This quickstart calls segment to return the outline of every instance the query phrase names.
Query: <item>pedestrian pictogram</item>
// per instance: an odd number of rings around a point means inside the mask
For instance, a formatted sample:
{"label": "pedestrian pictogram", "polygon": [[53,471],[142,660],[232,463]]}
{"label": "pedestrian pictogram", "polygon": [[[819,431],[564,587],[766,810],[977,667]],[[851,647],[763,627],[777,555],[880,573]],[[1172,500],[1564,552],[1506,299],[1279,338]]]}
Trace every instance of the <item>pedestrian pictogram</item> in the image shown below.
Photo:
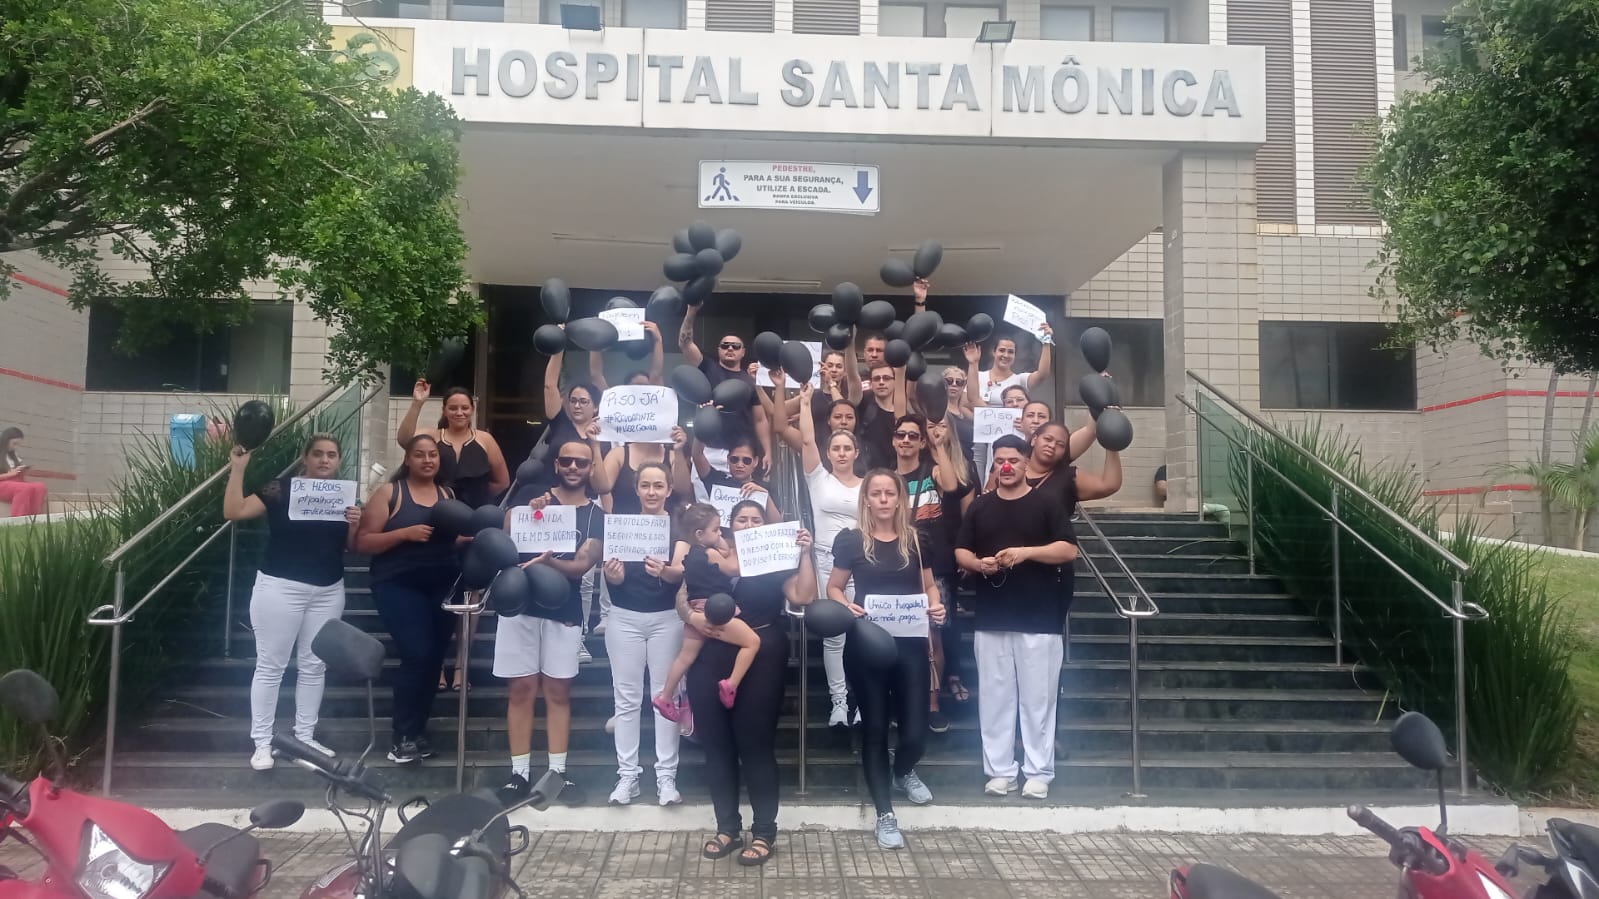
{"label": "pedestrian pictogram", "polygon": [[738,197],[732,193],[731,187],[727,177],[725,167],[720,167],[717,173],[711,178],[714,188],[711,194],[705,197],[706,202],[717,200],[729,202],[738,202]]}

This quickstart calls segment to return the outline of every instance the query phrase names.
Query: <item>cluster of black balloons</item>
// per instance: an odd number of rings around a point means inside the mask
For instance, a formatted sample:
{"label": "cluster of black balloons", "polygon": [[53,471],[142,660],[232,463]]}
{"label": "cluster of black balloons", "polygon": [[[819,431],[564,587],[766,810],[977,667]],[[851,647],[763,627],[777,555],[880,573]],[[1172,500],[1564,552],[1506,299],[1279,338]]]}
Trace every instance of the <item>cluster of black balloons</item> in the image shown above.
{"label": "cluster of black balloons", "polygon": [[453,540],[465,536],[473,537],[462,557],[460,586],[467,590],[487,590],[486,598],[490,607],[500,616],[530,615],[535,617],[554,618],[569,599],[569,585],[565,578],[549,566],[535,565],[524,569],[518,565],[519,556],[516,546],[503,527],[504,511],[499,505],[489,504],[474,509],[457,499],[441,499],[432,509],[430,521],[436,539]]}
{"label": "cluster of black balloons", "polygon": [[663,262],[663,272],[668,280],[683,283],[682,296],[689,306],[699,306],[715,290],[717,277],[727,263],[734,259],[742,247],[742,238],[736,230],[729,228],[717,230],[704,221],[696,221],[689,226],[674,233],[671,242],[674,253]]}
{"label": "cluster of black balloons", "polygon": [[695,407],[691,425],[695,438],[708,446],[723,448],[740,433],[738,422],[748,415],[747,411],[756,401],[755,388],[747,381],[737,378],[727,378],[713,388],[703,371],[694,366],[684,364],[676,367],[668,375],[667,382],[679,399]]}
{"label": "cluster of black balloons", "polygon": [[[596,316],[570,321],[571,296],[569,287],[560,278],[550,278],[542,286],[540,296],[541,307],[551,322],[538,327],[533,334],[533,348],[545,355],[553,355],[566,350],[569,346],[597,353],[615,347],[621,349],[629,358],[642,359],[653,350],[653,335],[646,333],[643,339],[620,341],[617,328],[611,322]],[[681,298],[677,296],[675,307],[670,296],[657,303],[653,295],[646,311],[646,318],[658,323],[681,311]],[[637,308],[637,303],[626,296],[616,296],[607,301],[606,309]],[[675,295],[675,288],[663,288],[671,291]]]}
{"label": "cluster of black balloons", "polygon": [[911,286],[917,278],[925,279],[930,277],[942,261],[943,249],[939,242],[931,240],[923,240],[918,246],[910,263],[891,257],[884,262],[880,270],[880,276],[884,283],[894,287],[904,287]]}
{"label": "cluster of black balloons", "polygon": [[825,639],[847,634],[845,653],[874,670],[888,670],[896,664],[898,653],[895,638],[878,624],[855,616],[851,610],[840,602],[823,599],[806,606],[804,622],[807,631]]}
{"label": "cluster of black balloons", "polygon": [[1102,328],[1092,327],[1085,330],[1079,341],[1079,347],[1093,372],[1083,376],[1079,383],[1079,392],[1085,405],[1096,422],[1097,441],[1107,450],[1119,452],[1129,447],[1133,439],[1133,429],[1130,421],[1119,408],[1121,400],[1114,381],[1104,373],[1109,366],[1112,344],[1109,334]]}

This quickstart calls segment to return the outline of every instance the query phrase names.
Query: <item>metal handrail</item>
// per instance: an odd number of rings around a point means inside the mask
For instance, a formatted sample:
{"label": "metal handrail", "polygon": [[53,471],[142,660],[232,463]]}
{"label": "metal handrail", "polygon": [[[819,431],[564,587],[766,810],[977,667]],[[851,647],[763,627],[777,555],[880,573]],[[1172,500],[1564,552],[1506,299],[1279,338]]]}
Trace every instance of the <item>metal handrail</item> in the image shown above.
{"label": "metal handrail", "polygon": [[1092,516],[1087,507],[1079,505],[1077,510],[1081,518],[1093,532],[1096,538],[1105,546],[1107,553],[1121,573],[1128,578],[1137,597],[1143,601],[1145,609],[1138,609],[1136,603],[1132,605],[1122,605],[1119,596],[1106,587],[1103,577],[1099,574],[1098,567],[1086,553],[1079,554],[1088,564],[1092,573],[1106,589],[1120,616],[1124,618],[1151,618],[1161,614],[1158,606],[1152,599]]}
{"label": "metal handrail", "polygon": [[[108,567],[115,565],[152,533],[183,509],[196,500],[206,491],[227,476],[232,465],[224,465],[109,554],[101,563]],[[298,410],[276,426],[269,434],[268,440],[299,421],[337,392],[347,389],[350,385],[336,385],[329,388],[308,404]],[[369,394],[357,408],[362,408],[379,388],[374,388],[373,394]]]}
{"label": "metal handrail", "polygon": [[[1196,372],[1187,369],[1186,374],[1222,402],[1236,411],[1265,432],[1290,447],[1351,493],[1372,505],[1403,530],[1420,541],[1462,574],[1468,573],[1470,566],[1432,537],[1348,478],[1280,431],[1264,419],[1240,404]],[[1184,397],[1178,394],[1177,399],[1198,412]]]}

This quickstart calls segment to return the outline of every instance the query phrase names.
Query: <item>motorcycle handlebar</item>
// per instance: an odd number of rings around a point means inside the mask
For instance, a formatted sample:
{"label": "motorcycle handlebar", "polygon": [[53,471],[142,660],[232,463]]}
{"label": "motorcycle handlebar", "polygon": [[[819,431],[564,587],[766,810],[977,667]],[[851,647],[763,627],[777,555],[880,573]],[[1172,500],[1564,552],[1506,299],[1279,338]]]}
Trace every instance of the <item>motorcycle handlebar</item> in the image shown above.
{"label": "motorcycle handlebar", "polygon": [[288,735],[274,734],[271,740],[271,746],[280,753],[292,759],[304,762],[324,773],[336,777],[341,776],[335,760],[312,748],[296,738]]}
{"label": "motorcycle handlebar", "polygon": [[275,734],[271,740],[272,747],[285,756],[312,769],[355,794],[374,801],[387,802],[391,799],[379,785],[368,782],[365,767],[352,762],[336,761],[289,735]]}
{"label": "motorcycle handlebar", "polygon": [[1448,861],[1441,858],[1414,833],[1397,829],[1363,806],[1355,805],[1347,808],[1347,814],[1356,823],[1384,840],[1396,854],[1396,864],[1399,858],[1438,877],[1448,872]]}

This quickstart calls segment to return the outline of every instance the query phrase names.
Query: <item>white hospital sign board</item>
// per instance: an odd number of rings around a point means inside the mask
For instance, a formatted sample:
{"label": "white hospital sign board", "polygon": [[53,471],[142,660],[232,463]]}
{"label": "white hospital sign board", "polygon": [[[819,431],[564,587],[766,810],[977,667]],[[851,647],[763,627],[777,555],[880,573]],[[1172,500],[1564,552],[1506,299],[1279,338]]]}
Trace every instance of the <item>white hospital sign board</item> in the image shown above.
{"label": "white hospital sign board", "polygon": [[818,163],[778,162],[701,161],[699,165],[699,208],[787,209],[859,214],[874,214],[880,210],[880,183],[877,166]]}
{"label": "white hospital sign board", "polygon": [[411,70],[413,87],[445,97],[465,121],[536,125],[681,130],[1047,140],[1082,143],[1261,144],[1265,138],[1264,50],[1256,46],[1018,40],[1002,45],[979,44],[966,39],[739,33],[608,27],[597,33],[546,25],[404,20],[392,24],[414,30]]}

